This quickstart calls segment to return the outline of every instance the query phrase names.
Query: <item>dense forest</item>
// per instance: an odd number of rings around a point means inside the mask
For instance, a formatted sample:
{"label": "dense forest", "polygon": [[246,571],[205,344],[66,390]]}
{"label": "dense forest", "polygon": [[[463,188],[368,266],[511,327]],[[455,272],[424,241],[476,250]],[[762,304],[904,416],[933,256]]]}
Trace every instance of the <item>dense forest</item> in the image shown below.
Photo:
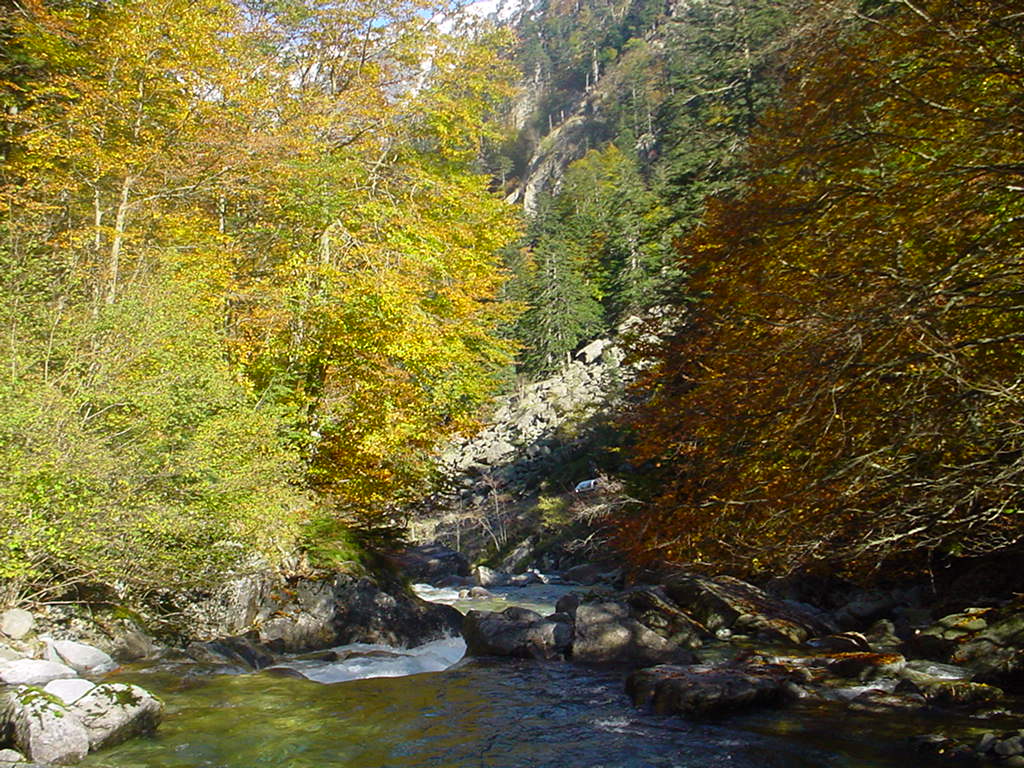
{"label": "dense forest", "polygon": [[510,91],[514,71],[498,57],[507,40],[492,30],[443,29],[431,20],[446,9],[427,2],[249,3],[148,0],[25,4],[5,11],[2,22],[4,128],[0,176],[3,375],[0,379],[0,506],[2,601],[112,590],[137,597],[159,586],[206,583],[255,552],[274,564],[300,550],[328,559],[352,557],[359,534],[387,528],[391,510],[422,484],[433,444],[472,417],[510,351],[495,331],[506,319],[497,251],[515,231],[516,211],[487,193],[488,180],[471,167],[492,124],[487,118]]}
{"label": "dense forest", "polygon": [[[139,597],[160,586],[204,583],[257,552],[268,562],[341,560],[400,534],[400,509],[430,487],[430,455],[448,435],[469,430],[500,383],[551,372],[582,345],[634,316],[648,319],[632,353],[645,363],[622,424],[633,504],[617,514],[615,539],[637,565],[691,564],[746,573],[823,569],[861,577],[926,568],[935,559],[1015,551],[1022,536],[1024,317],[1024,14],[1007,1],[807,0],[538,0],[502,23],[476,22],[426,0],[225,2],[67,0],[15,4],[0,20],[0,94],[5,110],[0,156],[3,375],[0,381],[1,602],[98,590]],[[555,151],[565,160],[522,213],[512,203]]]}

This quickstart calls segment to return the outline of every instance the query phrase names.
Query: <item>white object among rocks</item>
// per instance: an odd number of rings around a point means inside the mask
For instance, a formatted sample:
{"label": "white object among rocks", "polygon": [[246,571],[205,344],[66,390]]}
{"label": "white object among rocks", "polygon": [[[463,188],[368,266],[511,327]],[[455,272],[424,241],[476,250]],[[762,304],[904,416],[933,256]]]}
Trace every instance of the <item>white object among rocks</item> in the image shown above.
{"label": "white object among rocks", "polygon": [[22,639],[34,629],[35,625],[35,621],[33,615],[26,610],[14,608],[6,611],[0,616],[0,632],[12,639],[18,640]]}
{"label": "white object among rocks", "polygon": [[11,763],[22,763],[27,762],[24,756],[18,751],[11,749],[2,749],[0,752],[0,765]]}
{"label": "white object among rocks", "polygon": [[0,682],[10,685],[44,685],[52,680],[73,678],[77,677],[75,670],[61,663],[50,661],[34,659],[19,659],[0,664]]}

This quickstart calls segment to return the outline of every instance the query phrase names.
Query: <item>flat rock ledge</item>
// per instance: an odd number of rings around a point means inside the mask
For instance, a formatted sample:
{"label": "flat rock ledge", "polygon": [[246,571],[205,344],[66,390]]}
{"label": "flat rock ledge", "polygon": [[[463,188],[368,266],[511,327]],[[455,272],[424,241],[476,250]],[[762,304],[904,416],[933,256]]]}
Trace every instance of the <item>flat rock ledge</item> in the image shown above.
{"label": "flat rock ledge", "polygon": [[791,698],[792,672],[783,666],[770,664],[757,664],[739,667],[708,665],[660,665],[639,670],[631,674],[627,681],[627,692],[637,706],[650,707],[659,714],[674,714],[695,719],[720,717],[753,707],[780,706]]}

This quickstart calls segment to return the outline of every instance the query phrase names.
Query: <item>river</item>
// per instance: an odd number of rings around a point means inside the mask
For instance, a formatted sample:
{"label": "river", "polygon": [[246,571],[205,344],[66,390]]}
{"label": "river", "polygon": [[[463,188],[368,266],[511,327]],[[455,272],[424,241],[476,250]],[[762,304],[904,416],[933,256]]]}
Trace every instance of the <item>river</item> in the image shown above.
{"label": "river", "polygon": [[[933,764],[910,747],[909,737],[954,724],[925,718],[852,715],[841,705],[800,705],[735,717],[720,722],[698,723],[636,711],[624,694],[622,673],[562,663],[462,659],[462,641],[449,639],[409,652],[363,645],[335,649],[337,660],[295,659],[277,670],[229,675],[201,665],[165,664],[124,670],[116,679],[140,684],[164,699],[167,708],[165,720],[154,737],[137,739],[88,757],[83,766],[102,768],[370,768],[428,766],[448,768],[714,768],[812,768],[902,768]],[[516,602],[545,608],[558,592],[526,592]],[[438,592],[431,596],[468,607]]]}

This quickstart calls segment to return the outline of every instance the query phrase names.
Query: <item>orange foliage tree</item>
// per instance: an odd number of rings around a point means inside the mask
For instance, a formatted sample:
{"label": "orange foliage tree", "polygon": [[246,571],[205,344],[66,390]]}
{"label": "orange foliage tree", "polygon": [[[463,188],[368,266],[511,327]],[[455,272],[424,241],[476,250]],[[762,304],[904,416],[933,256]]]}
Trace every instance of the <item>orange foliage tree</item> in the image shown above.
{"label": "orange foliage tree", "polygon": [[620,520],[620,540],[638,561],[686,562],[752,571],[826,567],[864,575],[884,562],[918,568],[936,554],[973,555],[1012,547],[1022,539],[1024,316],[1024,228],[1024,117],[1020,95],[1024,84],[1024,19],[1013,2],[884,2],[869,17],[837,4],[817,7],[803,40],[791,50],[784,104],[764,122],[752,145],[754,177],[738,200],[714,200],[704,226],[684,246],[694,298],[681,326],[645,351],[655,359],[637,388],[645,402],[632,419],[638,434],[637,459],[650,469],[650,506]]}

